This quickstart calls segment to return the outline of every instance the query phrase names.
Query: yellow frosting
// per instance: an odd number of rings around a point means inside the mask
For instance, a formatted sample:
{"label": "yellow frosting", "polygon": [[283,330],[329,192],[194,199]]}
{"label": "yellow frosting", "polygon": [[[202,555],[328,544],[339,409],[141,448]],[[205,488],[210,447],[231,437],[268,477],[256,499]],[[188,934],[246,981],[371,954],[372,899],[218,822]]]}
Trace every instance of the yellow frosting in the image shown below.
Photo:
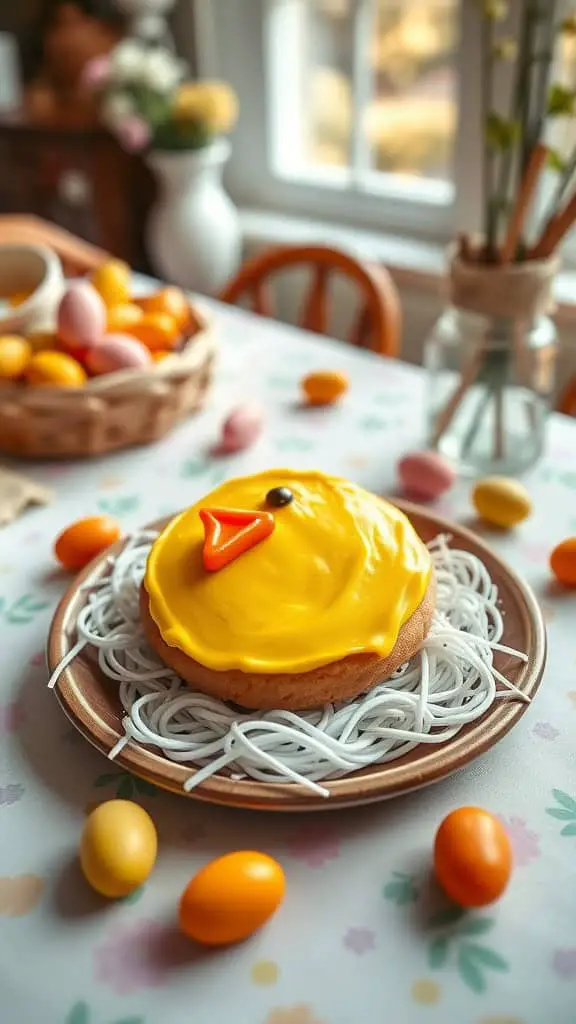
{"label": "yellow frosting", "polygon": [[[395,507],[351,483],[317,472],[279,469],[228,481],[170,522],[152,546],[144,583],[150,599],[150,612],[167,644],[178,648],[204,666],[216,670],[238,669],[255,673],[305,672],[355,653],[373,652],[385,657],[395,645],[401,627],[420,604],[428,586],[431,570],[430,554],[405,516]],[[273,534],[218,572],[205,572],[202,557],[204,531],[198,509],[213,507],[272,511],[276,522]],[[266,492],[278,486],[288,486],[295,499],[283,508],[270,508],[265,503]]]}

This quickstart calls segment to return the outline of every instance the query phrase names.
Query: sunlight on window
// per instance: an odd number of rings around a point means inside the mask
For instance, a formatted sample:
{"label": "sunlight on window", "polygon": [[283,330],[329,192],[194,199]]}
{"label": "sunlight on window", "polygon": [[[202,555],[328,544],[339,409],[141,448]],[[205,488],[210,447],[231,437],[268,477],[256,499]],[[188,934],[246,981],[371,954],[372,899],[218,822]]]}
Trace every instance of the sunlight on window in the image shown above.
{"label": "sunlight on window", "polygon": [[[361,113],[361,121],[370,147],[372,168],[377,171],[430,178],[449,179],[453,139],[456,125],[456,77],[454,63],[458,17],[458,0],[376,0],[370,50],[366,55],[372,83],[371,96]],[[304,93],[309,99],[303,126],[305,159],[312,166],[347,166],[350,162],[354,102],[353,65],[354,3],[349,0],[307,0],[308,52],[304,72],[306,83]]]}

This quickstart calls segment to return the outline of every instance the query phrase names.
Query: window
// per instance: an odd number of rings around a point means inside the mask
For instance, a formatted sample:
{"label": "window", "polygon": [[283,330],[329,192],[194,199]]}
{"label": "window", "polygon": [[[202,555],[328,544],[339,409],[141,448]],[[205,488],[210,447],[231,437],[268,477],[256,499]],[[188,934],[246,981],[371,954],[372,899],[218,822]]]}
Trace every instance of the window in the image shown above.
{"label": "window", "polygon": [[[241,116],[227,183],[239,203],[442,241],[452,236],[455,227],[475,231],[481,227],[481,143],[480,136],[481,70],[479,0],[194,0],[201,75],[228,77],[240,96]],[[506,109],[513,70],[503,66],[496,79],[495,106]],[[507,33],[514,35],[521,0],[511,0]]]}

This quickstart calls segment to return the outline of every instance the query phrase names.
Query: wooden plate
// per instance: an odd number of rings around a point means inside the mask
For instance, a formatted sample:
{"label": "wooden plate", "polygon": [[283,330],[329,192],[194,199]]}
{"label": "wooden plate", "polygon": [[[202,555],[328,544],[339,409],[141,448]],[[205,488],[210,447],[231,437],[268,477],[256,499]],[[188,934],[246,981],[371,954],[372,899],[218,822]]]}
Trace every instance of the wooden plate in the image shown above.
{"label": "wooden plate", "polygon": [[[182,787],[192,770],[143,747],[125,746],[114,763],[158,786],[202,801],[254,809],[289,811],[323,810],[370,803],[429,785],[456,771],[490,748],[512,728],[526,710],[527,704],[504,699],[497,701],[479,720],[464,727],[454,739],[438,746],[421,745],[394,763],[363,769],[344,778],[324,783],[331,795],[328,800],[294,784],[283,785],[246,780],[234,781],[222,773],[214,776],[187,795]],[[495,666],[531,699],[541,682],[546,658],[546,634],[540,610],[530,588],[473,533],[406,501],[394,502],[407,514],[420,536],[427,542],[442,531],[453,535],[452,545],[470,551],[482,559],[499,591],[505,622],[504,644],[528,654],[527,664],[497,652]],[[85,650],[63,671],[54,691],[67,715],[85,738],[104,754],[108,754],[123,733],[116,685],[101,674],[89,649]],[[75,621],[88,596],[84,584],[94,582],[106,572],[106,555],[93,561],[74,581],[57,608],[49,633],[48,658],[51,672],[75,643]],[[152,528],[162,527],[168,519],[153,524]],[[111,551],[121,550],[121,541]]]}

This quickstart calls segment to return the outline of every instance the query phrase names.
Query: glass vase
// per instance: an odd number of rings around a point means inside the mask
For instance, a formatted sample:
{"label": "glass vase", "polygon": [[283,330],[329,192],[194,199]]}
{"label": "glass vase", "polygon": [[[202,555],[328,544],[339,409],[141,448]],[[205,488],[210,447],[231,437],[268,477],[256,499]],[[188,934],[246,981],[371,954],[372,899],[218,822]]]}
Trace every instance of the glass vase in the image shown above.
{"label": "glass vase", "polygon": [[529,469],[540,457],[544,448],[545,429],[554,387],[558,340],[554,323],[542,310],[549,307],[553,275],[551,267],[541,265],[513,265],[509,268],[464,268],[464,284],[453,264],[451,286],[453,303],[441,316],[425,346],[425,364],[429,374],[428,399],[429,443],[467,475],[517,475]]}

